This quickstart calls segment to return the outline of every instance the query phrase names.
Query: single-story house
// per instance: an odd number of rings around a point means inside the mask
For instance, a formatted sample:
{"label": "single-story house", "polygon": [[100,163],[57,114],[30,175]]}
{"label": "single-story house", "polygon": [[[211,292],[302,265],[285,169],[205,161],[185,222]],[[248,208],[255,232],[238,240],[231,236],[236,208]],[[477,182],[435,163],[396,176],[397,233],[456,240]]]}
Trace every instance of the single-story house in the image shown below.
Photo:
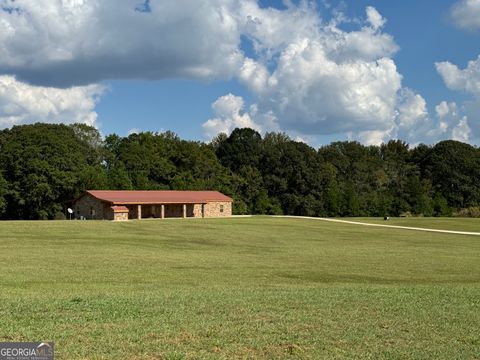
{"label": "single-story house", "polygon": [[173,191],[167,190],[135,191],[89,190],[73,202],[73,210],[76,219],[121,220],[153,218],[171,218],[175,217],[182,218],[192,217],[196,218],[213,217],[226,217],[232,215],[232,198],[217,191]]}

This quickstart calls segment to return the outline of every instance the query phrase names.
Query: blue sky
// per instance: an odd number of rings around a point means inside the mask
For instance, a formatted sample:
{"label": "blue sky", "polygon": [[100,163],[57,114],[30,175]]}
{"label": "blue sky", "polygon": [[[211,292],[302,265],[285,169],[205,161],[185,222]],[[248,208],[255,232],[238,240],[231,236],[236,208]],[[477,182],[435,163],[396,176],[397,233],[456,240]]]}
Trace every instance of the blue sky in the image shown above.
{"label": "blue sky", "polygon": [[267,0],[182,0],[169,4],[163,0],[150,0],[147,6],[136,0],[128,0],[120,5],[112,0],[87,0],[83,6],[71,1],[46,1],[42,9],[32,0],[0,0],[2,5],[0,39],[0,127],[39,121],[64,122],[85,122],[98,127],[103,134],[115,133],[125,135],[132,131],[174,131],[185,139],[208,140],[220,131],[228,132],[237,126],[251,126],[260,131],[284,131],[293,137],[316,146],[330,141],[351,139],[367,143],[379,143],[394,138],[401,138],[413,144],[421,142],[431,143],[449,138],[478,144],[480,136],[480,0],[455,0],[351,1],[321,0],[314,2]]}

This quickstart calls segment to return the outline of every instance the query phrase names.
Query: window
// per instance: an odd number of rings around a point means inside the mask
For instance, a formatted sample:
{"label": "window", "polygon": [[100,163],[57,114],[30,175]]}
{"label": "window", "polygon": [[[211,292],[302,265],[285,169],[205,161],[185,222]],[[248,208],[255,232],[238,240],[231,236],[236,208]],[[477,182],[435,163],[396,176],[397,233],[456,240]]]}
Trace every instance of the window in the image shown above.
{"label": "window", "polygon": [[222,203],[220,206],[220,213],[223,213],[224,211],[224,206]]}
{"label": "window", "polygon": [[96,214],[96,213],[93,207],[91,207],[91,215],[93,218]]}

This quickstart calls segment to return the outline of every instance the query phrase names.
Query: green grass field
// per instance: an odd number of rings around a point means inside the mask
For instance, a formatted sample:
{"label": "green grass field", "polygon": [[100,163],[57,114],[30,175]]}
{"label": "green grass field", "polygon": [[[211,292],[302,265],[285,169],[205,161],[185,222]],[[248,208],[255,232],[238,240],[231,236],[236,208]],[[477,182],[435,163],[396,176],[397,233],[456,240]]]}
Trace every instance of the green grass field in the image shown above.
{"label": "green grass field", "polygon": [[[252,218],[136,221],[124,223],[77,221],[53,222],[0,222],[0,341],[55,341],[57,359],[399,359],[480,359],[480,237],[418,232],[395,229],[375,228],[308,220],[256,217]],[[421,219],[425,227],[473,231],[480,228],[480,220],[468,221],[469,230],[460,219]]]}
{"label": "green grass field", "polygon": [[445,230],[449,230],[471,232],[480,232],[480,219],[472,218],[436,218],[414,217],[407,217],[403,218],[390,218],[387,222],[382,218],[352,218],[347,220],[363,222],[374,223],[385,225],[389,225],[424,228],[431,228]]}

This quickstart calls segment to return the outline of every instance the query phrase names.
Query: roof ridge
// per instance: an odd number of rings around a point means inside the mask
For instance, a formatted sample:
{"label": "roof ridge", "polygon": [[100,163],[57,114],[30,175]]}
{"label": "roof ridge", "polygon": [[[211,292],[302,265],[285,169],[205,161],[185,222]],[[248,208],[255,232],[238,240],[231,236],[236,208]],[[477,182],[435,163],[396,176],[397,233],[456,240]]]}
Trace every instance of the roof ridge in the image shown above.
{"label": "roof ridge", "polygon": [[151,192],[200,192],[216,192],[221,193],[220,191],[216,190],[86,190],[86,192]]}
{"label": "roof ridge", "polygon": [[122,204],[149,203],[153,204],[158,203],[197,203],[220,202],[233,202],[232,198],[216,190],[87,190],[86,193],[99,200],[113,204]]}

